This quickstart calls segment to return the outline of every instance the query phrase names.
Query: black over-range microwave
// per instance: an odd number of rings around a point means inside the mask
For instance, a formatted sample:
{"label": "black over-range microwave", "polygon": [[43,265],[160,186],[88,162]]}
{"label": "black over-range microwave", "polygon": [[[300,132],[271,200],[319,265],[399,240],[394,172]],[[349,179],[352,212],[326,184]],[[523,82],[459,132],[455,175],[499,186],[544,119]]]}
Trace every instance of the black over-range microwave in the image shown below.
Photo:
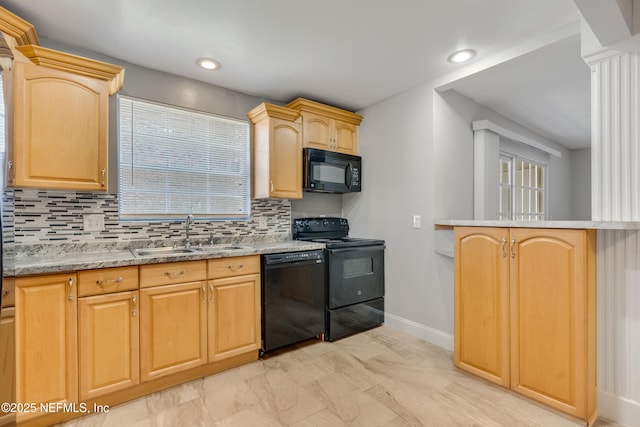
{"label": "black over-range microwave", "polygon": [[310,148],[303,148],[303,191],[314,192],[339,193],[360,192],[361,188],[362,171],[361,164],[361,157],[352,155]]}

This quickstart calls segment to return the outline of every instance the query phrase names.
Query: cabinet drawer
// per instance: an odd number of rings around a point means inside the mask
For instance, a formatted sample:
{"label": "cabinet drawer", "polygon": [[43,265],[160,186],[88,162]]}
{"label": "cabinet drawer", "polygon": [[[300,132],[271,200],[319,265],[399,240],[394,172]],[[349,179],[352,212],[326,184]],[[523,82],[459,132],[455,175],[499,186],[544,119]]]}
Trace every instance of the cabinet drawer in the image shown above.
{"label": "cabinet drawer", "polygon": [[15,306],[15,278],[2,278],[2,288],[1,290],[2,294],[2,307],[8,307]]}
{"label": "cabinet drawer", "polygon": [[206,280],[206,260],[200,261],[192,261],[165,263],[152,265],[144,265],[140,267],[140,287],[145,288],[162,285],[175,284]]}
{"label": "cabinet drawer", "polygon": [[78,272],[78,297],[104,294],[138,289],[138,266],[130,266],[128,267],[121,267],[82,271]]}
{"label": "cabinet drawer", "polygon": [[208,261],[208,272],[210,278],[215,278],[235,276],[260,272],[260,255],[254,255],[252,256],[246,256],[212,259]]}

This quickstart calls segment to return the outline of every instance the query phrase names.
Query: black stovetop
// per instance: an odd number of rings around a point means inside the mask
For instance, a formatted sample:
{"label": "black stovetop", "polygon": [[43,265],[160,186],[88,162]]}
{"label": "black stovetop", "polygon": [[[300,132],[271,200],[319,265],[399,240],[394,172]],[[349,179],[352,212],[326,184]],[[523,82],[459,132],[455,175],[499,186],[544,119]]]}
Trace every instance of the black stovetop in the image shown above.
{"label": "black stovetop", "polygon": [[293,224],[293,238],[297,240],[311,241],[321,243],[325,243],[327,248],[341,248],[380,245],[384,244],[384,240],[363,238],[353,238],[348,236],[349,230],[348,220],[344,218],[328,217],[315,217],[313,218],[302,218],[294,219]]}

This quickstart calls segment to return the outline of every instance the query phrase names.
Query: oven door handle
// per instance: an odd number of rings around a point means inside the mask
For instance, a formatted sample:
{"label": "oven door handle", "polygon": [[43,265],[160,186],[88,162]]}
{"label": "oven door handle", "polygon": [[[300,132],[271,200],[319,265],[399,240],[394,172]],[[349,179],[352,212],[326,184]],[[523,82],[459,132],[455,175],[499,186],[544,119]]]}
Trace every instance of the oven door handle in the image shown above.
{"label": "oven door handle", "polygon": [[354,246],[342,248],[327,249],[330,254],[338,254],[346,252],[361,251],[376,251],[383,250],[387,247],[384,245],[371,245],[367,246]]}

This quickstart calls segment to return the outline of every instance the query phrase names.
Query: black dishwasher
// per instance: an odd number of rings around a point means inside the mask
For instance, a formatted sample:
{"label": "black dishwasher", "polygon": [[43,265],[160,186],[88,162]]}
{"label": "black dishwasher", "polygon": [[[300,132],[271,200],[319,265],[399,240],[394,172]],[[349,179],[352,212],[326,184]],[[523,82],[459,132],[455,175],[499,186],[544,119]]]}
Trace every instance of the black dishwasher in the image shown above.
{"label": "black dishwasher", "polygon": [[324,251],[320,250],[263,255],[262,272],[262,353],[305,340],[321,336],[325,333],[325,306],[326,291]]}

